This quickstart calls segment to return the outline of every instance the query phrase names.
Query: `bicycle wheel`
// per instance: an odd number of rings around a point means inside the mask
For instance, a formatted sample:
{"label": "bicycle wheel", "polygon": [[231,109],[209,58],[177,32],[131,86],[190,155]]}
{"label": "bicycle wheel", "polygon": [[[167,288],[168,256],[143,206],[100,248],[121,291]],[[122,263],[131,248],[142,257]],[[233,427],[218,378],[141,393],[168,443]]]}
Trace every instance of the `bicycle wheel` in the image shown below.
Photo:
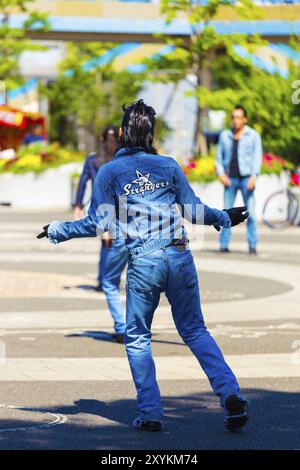
{"label": "bicycle wheel", "polygon": [[288,189],[286,190],[282,190],[272,194],[266,201],[263,210],[263,222],[268,226],[273,229],[282,229],[291,225],[294,221],[297,215],[299,208],[297,197],[293,193],[293,192]]}

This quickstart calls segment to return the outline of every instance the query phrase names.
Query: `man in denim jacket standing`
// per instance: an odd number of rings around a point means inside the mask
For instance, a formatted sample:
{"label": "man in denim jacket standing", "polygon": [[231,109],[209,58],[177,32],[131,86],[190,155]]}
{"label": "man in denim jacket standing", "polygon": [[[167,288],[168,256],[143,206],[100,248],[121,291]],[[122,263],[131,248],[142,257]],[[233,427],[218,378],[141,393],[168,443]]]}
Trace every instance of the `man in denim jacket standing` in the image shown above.
{"label": "man in denim jacket standing", "polygon": [[248,216],[245,207],[221,210],[208,207],[195,195],[180,167],[173,158],[159,155],[152,145],[154,134],[155,110],[140,100],[124,109],[121,131],[121,147],[110,162],[101,167],[94,182],[92,201],[86,218],[73,222],[51,222],[37,238],[47,236],[52,243],[58,243],[77,237],[93,237],[109,229],[116,237],[125,239],[129,257],[126,286],[126,320],[125,343],[128,358],[137,393],[137,405],[139,413],[133,424],[136,429],[148,431],[163,431],[163,410],[159,388],[156,379],[155,365],[151,351],[151,326],[154,313],[159,303],[161,293],[165,292],[171,306],[172,313],[178,332],[196,357],[207,376],[225,412],[225,424],[228,429],[233,430],[243,427],[247,420],[246,408],[247,400],[242,394],[235,376],[226,362],[218,346],[206,328],[203,317],[196,269],[182,222],[181,212],[192,223],[230,227],[243,222]]}
{"label": "man in denim jacket standing", "polygon": [[[216,163],[217,174],[224,187],[224,204],[226,209],[233,206],[238,190],[241,190],[244,202],[249,211],[249,217],[247,221],[247,236],[250,254],[256,254],[256,247],[258,239],[257,232],[257,226],[255,214],[255,191],[256,179],[260,172],[262,160],[262,143],[259,134],[253,129],[246,125],[247,121],[247,112],[243,106],[239,105],[233,110],[232,117],[232,129],[223,131],[220,136],[218,147]],[[220,251],[224,253],[229,252],[229,244],[231,237],[231,230],[227,228],[223,228],[220,234]]]}

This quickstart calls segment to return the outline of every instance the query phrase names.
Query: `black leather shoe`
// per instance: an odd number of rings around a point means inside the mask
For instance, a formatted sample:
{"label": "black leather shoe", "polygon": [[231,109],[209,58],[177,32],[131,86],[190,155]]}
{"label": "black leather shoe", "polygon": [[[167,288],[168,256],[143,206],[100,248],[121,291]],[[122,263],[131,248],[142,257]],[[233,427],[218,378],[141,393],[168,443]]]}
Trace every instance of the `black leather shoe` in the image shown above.
{"label": "black leather shoe", "polygon": [[151,432],[162,432],[163,430],[163,426],[162,422],[158,421],[154,421],[150,420],[142,421],[138,418],[136,418],[133,423],[134,428],[140,430]]}
{"label": "black leather shoe", "polygon": [[235,395],[231,395],[226,398],[224,407],[226,412],[225,417],[225,427],[230,431],[236,431],[240,429],[246,425],[248,419],[246,411],[246,406],[250,403],[246,400],[243,400]]}
{"label": "black leather shoe", "polygon": [[227,247],[225,248],[220,248],[220,253],[230,253],[230,251]]}
{"label": "black leather shoe", "polygon": [[103,289],[101,285],[96,286],[94,289],[96,292],[103,292]]}
{"label": "black leather shoe", "polygon": [[124,334],[114,334],[113,337],[113,342],[119,343],[120,344],[124,344]]}

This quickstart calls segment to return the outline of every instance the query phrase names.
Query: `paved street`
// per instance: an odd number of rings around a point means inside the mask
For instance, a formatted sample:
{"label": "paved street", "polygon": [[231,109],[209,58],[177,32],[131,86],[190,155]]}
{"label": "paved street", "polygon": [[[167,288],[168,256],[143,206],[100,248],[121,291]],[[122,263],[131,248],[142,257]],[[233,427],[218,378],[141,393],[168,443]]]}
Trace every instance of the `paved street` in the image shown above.
{"label": "paved street", "polygon": [[[1,208],[0,215],[0,449],[249,449],[300,449],[299,421],[300,377],[300,228],[292,228],[278,233],[261,226],[258,257],[248,256],[244,225],[235,229],[230,255],[218,253],[217,233],[211,228],[206,228],[203,243],[192,241],[191,245],[195,258],[202,295],[202,305],[207,325],[223,351],[251,402],[249,426],[243,431],[233,435],[224,430],[222,412],[199,365],[177,334],[166,299],[162,298],[153,323],[153,351],[166,414],[166,433],[149,435],[130,428],[135,412],[135,393],[123,345],[111,342],[112,323],[103,294],[94,292],[90,287],[95,285],[99,239],[74,240],[57,246],[50,245],[46,239],[38,240],[34,237],[43,225],[54,219],[70,219],[70,213],[17,213],[8,208]],[[124,273],[122,285],[122,295],[125,302]]]}

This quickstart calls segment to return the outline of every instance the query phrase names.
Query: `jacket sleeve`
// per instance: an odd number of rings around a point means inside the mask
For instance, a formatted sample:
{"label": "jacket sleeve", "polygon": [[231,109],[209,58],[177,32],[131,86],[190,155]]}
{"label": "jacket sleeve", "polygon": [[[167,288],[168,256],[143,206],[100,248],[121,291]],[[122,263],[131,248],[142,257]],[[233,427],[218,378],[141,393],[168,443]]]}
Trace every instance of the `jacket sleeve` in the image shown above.
{"label": "jacket sleeve", "polygon": [[227,228],[231,227],[231,222],[227,212],[210,207],[206,205],[196,196],[187,179],[177,162],[174,161],[175,166],[174,179],[174,185],[176,193],[176,202],[180,207],[182,216],[190,222],[194,224],[207,225],[216,225],[223,226]]}
{"label": "jacket sleeve", "polygon": [[255,176],[259,175],[260,171],[261,171],[262,159],[263,152],[262,147],[262,141],[260,136],[256,131],[255,133],[254,143],[253,158],[253,166],[252,175],[256,175]]}
{"label": "jacket sleeve", "polygon": [[218,176],[224,173],[225,171],[223,162],[224,150],[224,134],[222,131],[219,138],[219,141],[217,146],[216,165],[216,171]]}
{"label": "jacket sleeve", "polygon": [[83,204],[83,198],[86,190],[86,186],[89,179],[91,179],[91,176],[88,163],[88,159],[86,159],[81,176],[80,177],[76,194],[75,202],[75,206],[78,206],[82,208]]}
{"label": "jacket sleeve", "polygon": [[115,222],[115,217],[116,209],[115,198],[110,184],[107,180],[106,172],[104,167],[101,167],[94,181],[91,204],[86,217],[78,221],[64,222],[55,221],[51,223],[48,229],[48,237],[50,242],[56,244],[74,238],[93,237],[100,236],[112,226]]}

